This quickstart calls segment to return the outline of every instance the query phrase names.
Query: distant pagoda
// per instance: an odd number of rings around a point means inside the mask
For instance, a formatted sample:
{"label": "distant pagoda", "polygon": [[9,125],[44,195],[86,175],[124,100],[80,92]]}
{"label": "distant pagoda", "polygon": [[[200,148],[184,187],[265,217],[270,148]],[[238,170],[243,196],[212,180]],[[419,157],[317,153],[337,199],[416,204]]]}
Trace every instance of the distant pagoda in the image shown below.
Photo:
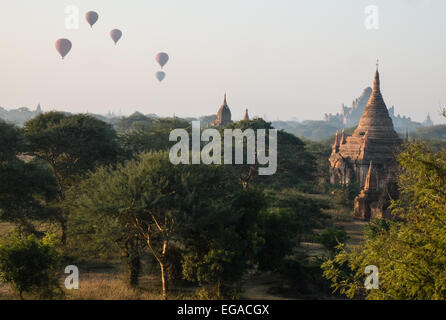
{"label": "distant pagoda", "polygon": [[217,119],[210,125],[218,127],[221,126],[225,126],[233,121],[231,119],[232,117],[231,112],[228,105],[227,104],[227,97],[225,92],[223,103],[219,109],[217,115]]}
{"label": "distant pagoda", "polygon": [[362,190],[355,200],[354,217],[366,220],[376,217],[389,217],[387,210],[391,198],[397,197],[396,179],[398,166],[396,160],[396,153],[402,142],[395,130],[380,90],[380,81],[379,72],[377,66],[372,93],[358,125],[352,136],[346,137],[343,130],[340,140],[337,133],[332,149],[332,153],[329,159],[330,163],[330,177],[331,183],[344,185],[354,182],[358,182]]}
{"label": "distant pagoda", "polygon": [[426,126],[434,126],[434,125],[433,121],[432,121],[429,113],[428,113],[426,118],[423,122],[423,125]]}
{"label": "distant pagoda", "polygon": [[245,112],[243,119],[245,121],[250,120],[248,112],[248,109],[246,109]]}

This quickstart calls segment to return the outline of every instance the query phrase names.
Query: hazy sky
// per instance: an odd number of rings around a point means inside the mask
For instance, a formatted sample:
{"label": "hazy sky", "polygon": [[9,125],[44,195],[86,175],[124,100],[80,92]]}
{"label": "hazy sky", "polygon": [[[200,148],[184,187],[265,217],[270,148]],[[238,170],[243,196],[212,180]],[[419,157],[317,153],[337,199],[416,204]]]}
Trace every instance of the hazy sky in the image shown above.
{"label": "hazy sky", "polygon": [[[216,113],[226,91],[234,119],[242,118],[244,108],[249,108],[251,115],[267,115],[268,120],[285,119],[321,119],[325,112],[338,112],[342,103],[349,105],[372,82],[376,58],[380,60],[382,91],[388,107],[395,105],[396,111],[421,122],[429,111],[435,123],[440,122],[439,103],[446,104],[446,0],[177,0],[130,0],[0,0],[0,105],[9,109],[25,106],[34,108],[40,101],[44,110],[56,109],[78,112],[106,113],[110,110],[129,114],[137,110],[162,115],[196,116]],[[380,25],[378,30],[366,30],[364,7],[375,4],[379,9]],[[77,5],[81,13],[79,30],[65,29],[66,5]],[[171,58],[165,69],[167,76],[161,85],[153,75],[160,69],[153,57],[160,51],[168,52]],[[63,37],[73,41],[73,49],[63,62],[54,47],[54,41]],[[90,10],[98,11],[100,18],[92,31],[83,15]],[[108,35],[112,28],[120,28],[124,35],[116,48]]]}

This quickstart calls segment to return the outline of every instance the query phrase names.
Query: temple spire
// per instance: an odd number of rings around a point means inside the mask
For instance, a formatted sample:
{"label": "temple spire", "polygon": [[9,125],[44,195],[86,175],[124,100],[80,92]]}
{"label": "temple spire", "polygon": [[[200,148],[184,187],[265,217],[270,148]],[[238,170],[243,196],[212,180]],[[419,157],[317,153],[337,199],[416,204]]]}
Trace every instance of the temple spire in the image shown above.
{"label": "temple spire", "polygon": [[332,147],[335,152],[338,152],[339,148],[339,134],[337,130],[335,137],[335,139],[334,143]]}
{"label": "temple spire", "polygon": [[346,143],[345,132],[345,131],[346,130],[342,129],[341,139],[340,143],[341,145]]}
{"label": "temple spire", "polygon": [[248,109],[246,109],[245,112],[243,119],[244,120],[250,120],[248,112]]}
{"label": "temple spire", "polygon": [[228,105],[227,104],[227,95],[225,92],[223,103],[220,107],[217,113],[217,119],[210,125],[215,126],[225,126],[229,123],[232,122],[231,117],[231,112]]}
{"label": "temple spire", "polygon": [[360,119],[358,126],[353,134],[354,137],[359,137],[365,134],[368,129],[369,132],[369,138],[374,138],[397,139],[398,135],[394,129],[393,123],[386,106],[380,90],[380,74],[377,66],[374,78],[372,93]]}
{"label": "temple spire", "polygon": [[377,66],[374,79],[373,88],[373,92],[380,92],[380,79],[379,74],[378,63]]}
{"label": "temple spire", "polygon": [[373,164],[372,160],[370,160],[369,169],[366,178],[364,188],[365,191],[369,190],[375,186],[373,186],[371,185],[371,181],[373,168]]}

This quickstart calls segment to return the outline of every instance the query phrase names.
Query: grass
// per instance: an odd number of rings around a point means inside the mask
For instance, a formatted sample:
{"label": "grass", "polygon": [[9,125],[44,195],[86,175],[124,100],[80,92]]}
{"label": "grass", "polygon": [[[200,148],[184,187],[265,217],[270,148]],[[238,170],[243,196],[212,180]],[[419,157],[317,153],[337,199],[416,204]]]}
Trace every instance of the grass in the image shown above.
{"label": "grass", "polygon": [[66,299],[71,300],[161,300],[162,297],[158,290],[150,290],[139,288],[130,288],[125,281],[119,275],[89,274],[86,279],[80,281],[80,288],[77,290],[65,290],[66,294]]}
{"label": "grass", "polygon": [[0,222],[0,237],[5,235],[11,231],[15,227],[12,224],[3,222]]}
{"label": "grass", "polygon": [[[90,273],[80,278],[79,289],[67,290],[64,286],[64,282],[65,278],[62,278],[60,284],[65,296],[60,299],[73,300],[162,300],[162,296],[158,287],[159,286],[145,287],[145,283],[153,281],[147,277],[142,277],[140,286],[136,288],[131,288],[126,282],[123,275],[118,274]],[[8,285],[4,284],[0,284],[0,300],[19,300],[20,298],[16,292]],[[173,292],[169,297],[169,299],[185,298]],[[25,299],[33,299],[33,297],[25,295]],[[192,296],[186,298],[193,298]]]}

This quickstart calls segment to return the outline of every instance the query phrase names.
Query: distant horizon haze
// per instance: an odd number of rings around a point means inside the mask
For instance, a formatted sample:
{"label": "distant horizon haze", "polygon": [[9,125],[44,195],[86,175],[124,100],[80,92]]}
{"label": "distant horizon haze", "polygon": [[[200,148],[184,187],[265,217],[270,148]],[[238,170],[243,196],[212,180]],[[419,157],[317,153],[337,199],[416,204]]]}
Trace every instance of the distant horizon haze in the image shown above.
{"label": "distant horizon haze", "polygon": [[[0,55],[0,106],[10,109],[22,107],[35,108],[39,102],[45,111],[56,109],[67,112],[105,114],[111,112],[129,115],[137,111],[147,114],[155,113],[161,116],[197,117],[216,113],[226,92],[233,119],[241,119],[247,107],[251,116],[266,116],[268,120],[322,120],[324,113],[339,113],[343,104],[349,106],[373,81],[376,59],[380,60],[381,89],[388,109],[394,104],[396,114],[406,115],[419,122],[424,121],[428,112],[436,124],[445,122],[439,114],[440,104],[446,105],[446,42],[442,41],[446,25],[446,2],[439,0],[370,0],[279,0],[275,1],[255,0],[167,0],[154,2],[135,0],[131,2],[96,0],[48,0],[41,2],[26,0],[3,0],[0,15],[0,34],[3,49]],[[70,5],[77,6],[80,11],[79,30],[68,30],[65,26],[65,8]],[[379,8],[379,30],[367,30],[363,24],[367,16],[364,10],[369,4]],[[161,69],[154,59],[157,52],[168,52],[170,60],[164,69],[167,78],[160,84],[154,74]],[[71,52],[62,60],[53,45],[60,38],[69,38],[73,44]],[[85,20],[85,13],[91,10],[99,12],[99,19],[92,29]],[[121,29],[124,35],[116,47],[108,33],[115,28]]]}

